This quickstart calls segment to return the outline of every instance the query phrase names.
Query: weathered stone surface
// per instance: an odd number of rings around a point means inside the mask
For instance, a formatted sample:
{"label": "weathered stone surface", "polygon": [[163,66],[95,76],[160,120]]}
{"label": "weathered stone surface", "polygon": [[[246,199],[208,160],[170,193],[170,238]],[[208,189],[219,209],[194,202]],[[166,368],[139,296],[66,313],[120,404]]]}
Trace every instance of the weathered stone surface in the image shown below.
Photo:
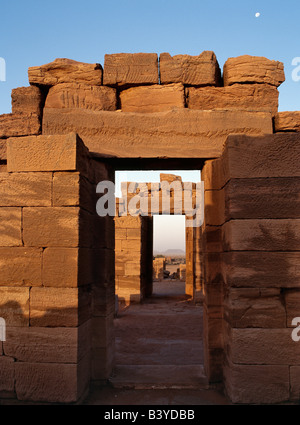
{"label": "weathered stone surface", "polygon": [[0,207],[11,207],[40,206],[51,206],[51,197],[52,177],[52,173],[3,173],[0,174]]}
{"label": "weathered stone surface", "polygon": [[277,365],[300,365],[300,344],[295,344],[291,337],[291,329],[231,329],[228,348],[231,361],[236,364],[254,364]]}
{"label": "weathered stone surface", "polygon": [[223,70],[224,85],[227,86],[237,83],[263,83],[272,85],[277,87],[285,81],[284,67],[283,63],[262,57],[246,55],[228,59],[225,64]]}
{"label": "weathered stone surface", "polygon": [[41,286],[42,282],[41,274],[42,266],[42,250],[35,248],[11,247],[13,248],[0,248],[0,286]]}
{"label": "weathered stone surface", "polygon": [[290,369],[291,390],[291,399],[295,401],[299,401],[300,395],[300,366],[292,366]]}
{"label": "weathered stone surface", "polygon": [[0,393],[5,392],[9,393],[14,391],[15,379],[15,368],[14,370],[15,363],[13,358],[10,358],[2,356],[0,358]]}
{"label": "weathered stone surface", "polygon": [[222,152],[224,143],[228,135],[232,133],[245,133],[259,136],[273,132],[271,114],[263,113],[224,111],[197,111],[183,108],[167,112],[149,114],[133,113],[95,112],[83,110],[72,110],[44,109],[43,134],[67,134],[73,131],[77,132],[91,152],[118,157],[165,157],[180,158],[195,157],[206,158],[219,157]]}
{"label": "weathered stone surface", "polygon": [[107,347],[103,348],[96,348],[92,350],[92,379],[96,381],[105,382],[110,378],[114,367],[114,361],[115,345],[113,340]]}
{"label": "weathered stone surface", "polygon": [[0,161],[6,161],[7,157],[7,151],[6,144],[6,140],[0,140]]}
{"label": "weathered stone surface", "polygon": [[121,103],[121,108],[123,112],[135,112],[146,113],[161,112],[171,110],[174,108],[185,108],[185,101],[184,86],[181,84],[171,84],[169,85],[158,85],[135,87],[122,91],[120,95]]}
{"label": "weathered stone surface", "polygon": [[24,327],[29,326],[29,288],[24,288],[0,287],[0,317],[4,318],[6,322],[6,326]]}
{"label": "weathered stone surface", "polygon": [[63,108],[86,109],[96,111],[104,110],[105,111],[115,111],[117,106],[116,90],[112,88],[103,86],[93,86],[81,84],[69,83],[65,83],[63,84],[59,84],[51,87],[47,96],[45,104],[45,108],[52,108],[65,109]]}
{"label": "weathered stone surface", "polygon": [[30,295],[30,325],[36,327],[77,327],[89,318],[90,311],[89,304],[89,295],[87,292],[74,288],[44,288],[32,288]]}
{"label": "weathered stone surface", "polygon": [[228,395],[233,403],[250,404],[263,404],[278,403],[286,401],[289,399],[289,366],[271,365],[237,365],[227,361],[224,371],[225,388]]}
{"label": "weathered stone surface", "polygon": [[235,85],[224,87],[199,87],[201,88],[191,87],[186,89],[187,93],[187,104],[190,109],[209,110],[220,109],[244,111],[242,110],[265,112],[269,112],[274,116],[278,109],[278,99],[279,93],[275,86],[256,84],[249,84],[245,85],[239,84],[233,84]]}
{"label": "weathered stone surface", "polygon": [[181,83],[187,85],[201,86],[210,85],[220,85],[221,75],[220,69],[215,54],[210,51],[203,51],[199,56],[181,55],[172,56],[168,53],[162,53],[160,56],[160,75],[162,84],[177,83]]}
{"label": "weathered stone surface", "polygon": [[280,293],[280,288],[276,289],[252,288],[229,288],[225,301],[224,316],[226,321],[234,328],[285,328],[286,324],[286,314]]}
{"label": "weathered stone surface", "polygon": [[204,196],[205,203],[204,208],[204,212],[206,224],[215,226],[221,225],[226,221],[225,210],[226,207],[225,202],[225,190],[215,191],[207,191],[206,189]]}
{"label": "weathered stone surface", "polygon": [[92,320],[92,344],[93,348],[105,348],[114,341],[115,334],[114,331],[114,313],[104,317],[94,317]]}
{"label": "weathered stone surface", "polygon": [[87,354],[91,347],[91,339],[90,322],[87,322],[78,328],[51,328],[27,327],[29,328],[11,327],[7,327],[7,337],[4,346],[6,355],[14,358],[18,361],[24,362],[47,363],[77,363]]}
{"label": "weathered stone surface", "polygon": [[223,229],[223,245],[224,251],[300,251],[300,220],[295,219],[285,220],[286,219],[278,220],[245,220],[232,220],[224,224]]}
{"label": "weathered stone surface", "polygon": [[53,176],[53,207],[80,206],[93,214],[95,212],[96,198],[96,185],[91,184],[85,177],[81,176],[79,172],[55,172]]}
{"label": "weathered stone surface", "polygon": [[78,262],[79,252],[78,248],[56,248],[46,248],[43,253],[43,274],[42,272],[43,284],[44,286],[59,287],[65,287],[65,288],[78,286]]}
{"label": "weathered stone surface", "polygon": [[278,112],[275,116],[275,132],[294,131],[299,132],[300,130],[300,111],[295,111],[291,112]]}
{"label": "weathered stone surface", "polygon": [[48,287],[73,288],[93,283],[98,281],[100,275],[103,276],[103,270],[110,269],[111,265],[109,259],[104,250],[94,250],[86,248],[61,248],[56,247],[52,248],[46,248],[43,253],[43,285]]}
{"label": "weathered stone surface", "polygon": [[26,87],[17,88],[12,90],[12,114],[26,114],[28,115],[33,114],[40,116],[42,112],[42,108],[44,99],[43,95],[40,89],[34,86]]}
{"label": "weathered stone surface", "polygon": [[0,116],[0,138],[17,137],[21,136],[36,135],[40,134],[41,127],[40,118],[38,115],[34,114],[26,115],[28,114],[5,114]]}
{"label": "weathered stone surface", "polygon": [[23,208],[23,238],[25,246],[40,247],[77,247],[79,244],[79,208],[75,207],[63,208],[64,207],[42,208],[29,208]]}
{"label": "weathered stone surface", "polygon": [[298,267],[300,256],[300,252],[229,252],[223,254],[224,267],[223,265],[224,277],[227,285],[235,287],[251,287],[256,288],[260,287],[271,288],[300,288],[300,272]]}
{"label": "weathered stone surface", "polygon": [[250,218],[265,219],[270,218],[287,219],[291,218],[296,219],[300,217],[300,179],[296,177],[294,178],[267,178],[261,179],[257,178],[251,179],[233,179],[228,182],[225,188],[226,219],[238,218],[245,219]]}
{"label": "weathered stone surface", "polygon": [[88,64],[64,58],[58,58],[52,62],[41,66],[31,67],[28,70],[28,75],[30,84],[44,86],[53,86],[57,84],[68,83],[80,83],[98,86],[102,85],[102,68],[100,64]]}
{"label": "weathered stone surface", "polygon": [[79,172],[55,172],[53,176],[53,206],[57,207],[72,206],[80,206],[80,182],[81,181]]}
{"label": "weathered stone surface", "polygon": [[292,327],[292,322],[294,318],[299,317],[300,317],[300,290],[298,289],[289,289],[284,292],[284,298],[286,307],[287,323],[287,327]]}
{"label": "weathered stone surface", "polygon": [[76,402],[85,392],[88,387],[89,379],[89,356],[87,356],[78,364],[66,364],[44,363],[42,364],[17,362],[15,365],[15,372],[16,392],[19,400],[28,400],[44,402],[63,403],[69,403]]}
{"label": "weathered stone surface", "polygon": [[103,85],[126,87],[130,86],[154,84],[158,84],[159,80],[158,71],[158,56],[154,53],[139,53],[131,54],[122,53],[118,54],[109,54],[105,55],[104,71],[103,76]]}
{"label": "weathered stone surface", "polygon": [[172,174],[168,174],[162,173],[160,175],[160,182],[166,182],[171,183],[175,181],[177,181],[182,182],[182,178],[183,177]]}
{"label": "weathered stone surface", "polygon": [[21,223],[21,208],[0,208],[0,246],[4,247],[15,246],[22,246]]}
{"label": "weathered stone surface", "polygon": [[298,165],[300,160],[300,135],[297,133],[279,133],[277,134],[266,134],[262,137],[256,137],[245,135],[229,135],[227,139],[222,157],[215,160],[206,162],[202,173],[202,177],[205,182],[205,189],[221,189],[231,179],[237,178],[241,179],[250,178],[259,178],[300,177],[300,170]]}
{"label": "weathered stone surface", "polygon": [[82,142],[76,134],[72,133],[62,137],[58,136],[45,136],[17,138],[12,138],[7,141],[7,163],[9,172],[50,171],[86,171],[88,152]]}

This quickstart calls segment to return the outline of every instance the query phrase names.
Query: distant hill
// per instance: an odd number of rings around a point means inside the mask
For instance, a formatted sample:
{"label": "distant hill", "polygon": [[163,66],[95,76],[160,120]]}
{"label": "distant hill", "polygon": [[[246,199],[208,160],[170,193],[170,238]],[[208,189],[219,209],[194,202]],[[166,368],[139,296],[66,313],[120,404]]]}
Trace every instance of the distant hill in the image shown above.
{"label": "distant hill", "polygon": [[154,250],[154,255],[162,255],[170,257],[171,256],[185,256],[185,251],[181,249],[169,249],[163,252],[155,251]]}

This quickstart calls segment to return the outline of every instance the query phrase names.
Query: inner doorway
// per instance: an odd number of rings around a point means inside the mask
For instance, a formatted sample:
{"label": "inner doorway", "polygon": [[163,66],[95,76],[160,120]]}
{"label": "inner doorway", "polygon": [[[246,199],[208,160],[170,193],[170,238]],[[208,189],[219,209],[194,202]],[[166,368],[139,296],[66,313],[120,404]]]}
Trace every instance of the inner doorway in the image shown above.
{"label": "inner doorway", "polygon": [[[203,313],[202,306],[196,305],[190,295],[186,295],[186,276],[182,273],[177,286],[172,285],[172,279],[164,279],[160,282],[153,281],[153,254],[162,251],[156,255],[168,254],[164,270],[170,272],[169,277],[180,269],[180,264],[176,264],[176,256],[172,250],[178,249],[184,262],[187,235],[185,227],[185,217],[168,216],[154,217],[129,217],[118,223],[116,229],[116,248],[125,248],[116,257],[116,280],[119,284],[118,291],[124,301],[120,306],[118,314],[115,320],[115,339],[116,345],[115,372],[110,383],[117,388],[204,388],[207,384],[203,364]],[[144,260],[145,254],[151,261],[151,269],[148,268],[147,277],[151,279],[153,286],[150,291],[143,292],[143,272],[150,262]],[[126,181],[151,181],[148,173],[143,172],[139,180],[132,178],[131,173],[123,173],[122,178]],[[162,228],[167,231],[167,236],[166,245],[162,244],[158,248],[156,234],[163,238]],[[151,247],[151,252],[144,249],[145,244],[142,238],[146,238]],[[175,233],[182,241],[177,245],[174,241]],[[156,181],[159,181],[160,173],[156,172]],[[120,284],[126,285],[125,289],[120,290]],[[154,221],[161,219],[161,226]],[[189,174],[187,181],[192,180]],[[179,173],[172,170],[172,174]],[[196,179],[200,177],[198,171]]]}
{"label": "inner doorway", "polygon": [[177,215],[163,215],[161,216],[154,216],[153,221],[153,296],[181,296],[186,294],[186,240],[185,217]]}

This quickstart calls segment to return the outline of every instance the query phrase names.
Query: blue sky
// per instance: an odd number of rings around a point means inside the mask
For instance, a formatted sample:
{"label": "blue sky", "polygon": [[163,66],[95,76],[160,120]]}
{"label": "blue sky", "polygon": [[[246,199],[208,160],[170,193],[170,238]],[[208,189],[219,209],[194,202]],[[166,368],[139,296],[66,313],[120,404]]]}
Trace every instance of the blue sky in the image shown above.
{"label": "blue sky", "polygon": [[[1,3],[1,31],[0,56],[6,60],[7,68],[7,82],[0,82],[0,113],[10,112],[10,93],[12,88],[28,85],[27,72],[28,67],[47,63],[58,57],[66,57],[85,62],[99,62],[103,65],[105,53],[130,52],[168,52],[173,55],[183,53],[196,55],[205,50],[214,50],[222,67],[228,57],[233,57],[245,54],[263,56],[284,62],[287,81],[280,87],[280,110],[300,110],[300,82],[294,82],[291,77],[293,68],[291,64],[294,57],[300,57],[299,34],[300,4],[299,0],[238,0],[225,1],[221,0],[187,0],[183,2],[178,0],[111,0],[107,1],[95,0],[54,0],[47,2],[32,0],[12,0]],[[260,18],[255,18],[256,11],[261,13]]]}
{"label": "blue sky", "polygon": [[[232,0],[228,1],[220,0],[153,0],[149,1],[141,0],[87,0],[83,1],[71,0],[52,0],[48,2],[33,0],[12,0],[1,3],[1,27],[0,56],[6,60],[7,76],[6,82],[0,82],[0,114],[11,112],[11,89],[28,85],[27,68],[50,62],[58,57],[65,57],[84,62],[104,64],[105,53],[132,52],[147,52],[197,55],[204,50],[213,50],[216,54],[222,68],[227,58],[247,54],[265,57],[281,61],[285,64],[286,81],[280,88],[280,110],[300,110],[300,82],[292,81],[292,59],[300,56],[299,32],[300,12],[300,0]],[[166,228],[163,224],[157,234],[162,234],[162,230]],[[258,18],[254,17],[256,12],[262,15]]]}

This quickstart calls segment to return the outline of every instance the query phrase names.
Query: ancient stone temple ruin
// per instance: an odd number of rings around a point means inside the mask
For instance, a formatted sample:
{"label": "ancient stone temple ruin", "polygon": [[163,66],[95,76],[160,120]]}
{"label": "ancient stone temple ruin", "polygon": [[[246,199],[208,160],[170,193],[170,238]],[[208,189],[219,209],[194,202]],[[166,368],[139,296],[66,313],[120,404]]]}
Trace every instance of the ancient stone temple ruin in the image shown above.
{"label": "ancient stone temple ruin", "polygon": [[0,317],[6,322],[5,336],[0,343],[0,396],[32,401],[75,403],[85,398],[93,382],[106,384],[114,369],[115,343],[113,329],[115,309],[115,293],[138,302],[151,293],[152,273],[152,217],[99,217],[95,205],[101,195],[95,191],[99,181],[114,181],[115,171],[130,170],[200,170],[204,184],[204,221],[202,226],[190,229],[190,261],[187,271],[187,292],[198,302],[203,302],[204,369],[208,384],[222,383],[224,392],[233,403],[268,403],[297,402],[300,398],[300,343],[292,339],[293,319],[300,316],[300,198],[300,112],[278,112],[278,86],[285,80],[283,63],[259,57],[244,56],[227,59],[222,73],[213,52],[204,52],[198,56],[158,54],[106,54],[104,66],[63,59],[29,69],[29,86],[12,90],[12,113],[0,116]]}

